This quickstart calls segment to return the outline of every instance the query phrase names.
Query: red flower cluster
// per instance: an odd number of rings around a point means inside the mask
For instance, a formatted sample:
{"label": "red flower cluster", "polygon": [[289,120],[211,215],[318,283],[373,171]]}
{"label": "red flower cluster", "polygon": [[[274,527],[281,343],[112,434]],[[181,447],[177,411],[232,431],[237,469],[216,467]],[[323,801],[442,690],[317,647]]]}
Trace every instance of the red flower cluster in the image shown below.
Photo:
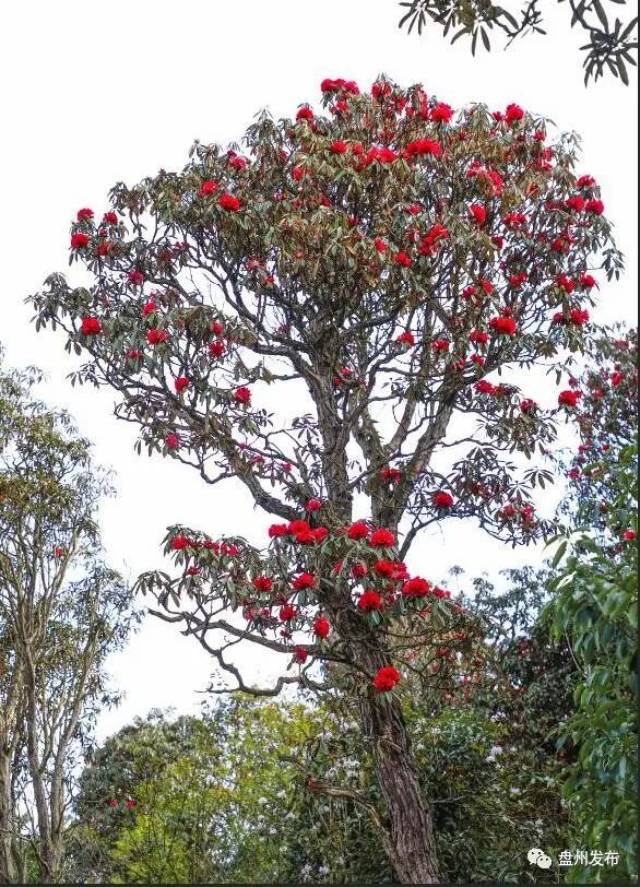
{"label": "red flower cluster", "polygon": [[390,665],[379,668],[373,680],[373,686],[378,693],[388,692],[394,689],[401,679],[400,672],[393,666]]}

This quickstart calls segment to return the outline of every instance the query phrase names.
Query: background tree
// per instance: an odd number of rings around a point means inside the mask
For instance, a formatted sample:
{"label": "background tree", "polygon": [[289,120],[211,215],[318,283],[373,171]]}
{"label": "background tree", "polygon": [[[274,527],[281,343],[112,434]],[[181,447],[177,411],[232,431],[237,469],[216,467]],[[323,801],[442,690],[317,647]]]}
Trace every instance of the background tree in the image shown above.
{"label": "background tree", "polygon": [[[140,426],[142,444],[193,466],[211,486],[235,476],[262,510],[276,518],[265,552],[241,538],[211,539],[204,531],[169,527],[165,549],[174,555],[179,575],[155,572],[141,578],[141,588],[156,595],[162,616],[195,636],[243,691],[272,695],[288,683],[322,691],[334,687],[360,711],[362,742],[374,760],[379,797],[351,792],[351,799],[368,814],[399,881],[437,882],[439,875],[430,805],[421,788],[396,686],[404,673],[428,685],[434,652],[450,632],[466,630],[467,618],[436,585],[410,574],[404,560],[422,529],[447,517],[474,517],[495,537],[516,542],[540,538],[551,528],[536,517],[530,490],[546,474],[524,461],[555,438],[555,418],[575,407],[573,391],[561,391],[556,409],[546,410],[491,374],[543,362],[562,371],[564,350],[583,347],[598,267],[615,276],[621,267],[594,178],[575,174],[576,139],[563,135],[547,144],[547,123],[513,104],[495,115],[479,104],[455,113],[416,86],[404,90],[382,77],[365,96],[352,81],[326,79],[322,84],[326,116],[303,104],[292,121],[261,114],[245,135],[246,153],[196,144],[182,173],[161,172],[131,189],[119,184],[101,221],[86,207],[72,227],[71,259],[83,261],[95,280],[91,287],[72,288],[56,273],[33,299],[39,327],[50,323],[67,331],[67,348],[90,354],[75,379],[112,386],[121,395],[116,414]],[[273,687],[249,687],[228,653],[241,641],[284,656],[289,666]],[[280,395],[277,415],[268,411],[270,384]],[[293,415],[295,398],[306,399],[301,413]]]}
{"label": "background tree", "polygon": [[[516,14],[491,0],[402,0],[399,5],[405,10],[399,22],[400,29],[406,25],[409,34],[415,28],[420,35],[428,20],[442,27],[444,37],[453,31],[452,43],[463,37],[471,39],[471,52],[475,55],[479,40],[487,51],[491,50],[491,35],[494,30],[505,39],[507,48],[517,38],[531,33],[547,34],[543,27],[544,19],[539,0],[524,0]],[[596,81],[605,74],[611,74],[629,86],[627,65],[636,66],[637,44],[637,16],[624,21],[617,17],[612,22],[609,17],[609,2],[616,4],[616,14],[626,0],[567,0],[566,9],[570,16],[570,26],[580,28],[589,41],[579,48],[584,55],[585,86],[592,79]]]}
{"label": "background tree", "polygon": [[40,879],[47,882],[59,880],[71,785],[75,768],[98,709],[114,700],[107,687],[104,666],[105,656],[124,642],[132,623],[131,593],[120,577],[101,562],[95,514],[99,499],[108,489],[105,476],[91,465],[88,442],[79,437],[66,414],[53,412],[31,397],[30,388],[40,378],[35,370],[0,375],[0,722],[0,828],[2,836],[0,879],[5,882],[25,880],[28,858],[32,858]]}
{"label": "background tree", "polygon": [[[637,658],[637,549],[638,479],[637,411],[638,403],[637,330],[599,339],[590,353],[586,370],[573,384],[581,396],[579,424],[582,439],[568,472],[573,491],[565,509],[570,537],[559,545],[555,559],[556,573],[551,586],[555,593],[546,615],[557,638],[566,638],[580,671],[571,715],[562,726],[559,747],[574,746],[576,753],[565,784],[565,795],[574,815],[583,844],[619,853],[629,879],[637,879],[637,771],[638,749],[637,726],[638,681]],[[618,870],[580,865],[571,869],[571,878],[579,883],[620,879]]]}

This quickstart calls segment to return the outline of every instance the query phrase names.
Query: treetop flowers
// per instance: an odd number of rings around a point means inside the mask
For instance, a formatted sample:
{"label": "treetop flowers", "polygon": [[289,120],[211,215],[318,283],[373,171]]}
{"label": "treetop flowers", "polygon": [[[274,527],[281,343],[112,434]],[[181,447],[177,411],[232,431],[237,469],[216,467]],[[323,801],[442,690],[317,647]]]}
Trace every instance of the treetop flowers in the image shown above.
{"label": "treetop flowers", "polygon": [[320,638],[323,639],[327,638],[331,630],[331,625],[329,621],[326,617],[320,616],[315,621],[313,625],[313,630],[315,635]]}
{"label": "treetop flowers", "polygon": [[415,344],[415,338],[411,331],[406,330],[396,337],[395,342],[398,344],[405,345],[408,347],[413,347]]}
{"label": "treetop flowers", "polygon": [[423,138],[412,141],[405,147],[404,156],[409,159],[416,156],[429,156],[440,157],[442,153],[442,148],[439,142],[427,138]]}
{"label": "treetop flowers", "polygon": [[356,95],[359,95],[359,89],[354,80],[346,80],[342,78],[330,79],[331,78],[326,78],[321,81],[320,89],[324,93],[332,93],[342,91]]}
{"label": "treetop flowers", "polygon": [[295,619],[297,615],[297,610],[293,605],[289,604],[284,604],[281,608],[279,612],[279,617],[282,622],[287,622],[291,621]]}
{"label": "treetop flowers", "polygon": [[438,103],[431,109],[430,116],[431,120],[436,123],[448,123],[452,118],[454,113],[452,108],[448,104],[442,103]]}
{"label": "treetop flowers", "polygon": [[503,335],[514,336],[517,331],[517,325],[515,319],[509,316],[500,315],[493,318],[489,321],[489,326],[498,333]]}
{"label": "treetop flowers", "polygon": [[180,438],[175,432],[171,432],[166,435],[165,440],[165,444],[168,450],[176,450],[180,448]]}
{"label": "treetop flowers", "polygon": [[251,393],[250,389],[246,386],[240,386],[235,390],[234,395],[234,400],[238,403],[244,405],[249,405],[251,401]]}
{"label": "treetop flowers", "polygon": [[292,583],[293,588],[297,591],[312,588],[316,583],[316,578],[314,574],[309,572],[304,572],[295,577]]}
{"label": "treetop flowers", "polygon": [[575,407],[583,394],[578,390],[571,390],[567,389],[560,392],[558,396],[558,402],[559,406],[571,407]]}
{"label": "treetop flowers", "polygon": [[299,109],[296,114],[296,120],[299,121],[303,120],[310,121],[314,119],[314,114],[312,109],[308,105],[300,108]]}
{"label": "treetop flowers", "polygon": [[226,211],[231,212],[238,212],[241,207],[241,203],[237,196],[227,193],[221,195],[218,201],[219,206]]}
{"label": "treetop flowers", "polygon": [[474,204],[469,207],[469,213],[472,218],[478,226],[483,226],[485,223],[487,218],[487,214],[486,210],[484,206],[480,204]]}
{"label": "treetop flowers", "polygon": [[516,122],[522,120],[525,115],[524,111],[518,104],[512,103],[507,105],[504,116],[507,122],[512,125]]}
{"label": "treetop flowers", "polygon": [[358,608],[364,612],[369,612],[381,610],[383,607],[383,601],[381,595],[377,592],[373,590],[366,590],[360,597],[358,601]]}
{"label": "treetop flowers", "polygon": [[260,592],[271,592],[273,588],[273,583],[272,579],[266,576],[261,575],[253,578],[252,584],[255,589]]}
{"label": "treetop flowers", "polygon": [[373,686],[378,693],[389,692],[398,684],[401,679],[400,673],[392,664],[379,668],[373,679]]}
{"label": "treetop flowers", "polygon": [[428,595],[431,589],[430,583],[425,579],[421,577],[416,577],[405,580],[402,589],[402,594],[404,597],[413,598],[424,597]]}
{"label": "treetop flowers", "polygon": [[320,510],[322,507],[322,501],[318,498],[311,498],[306,502],[305,507],[306,511],[314,512]]}
{"label": "treetop flowers", "polygon": [[175,389],[178,394],[182,393],[190,384],[189,379],[185,376],[180,376],[175,379],[174,383]]}
{"label": "treetop flowers", "polygon": [[445,491],[436,491],[432,496],[432,501],[435,506],[439,508],[450,508],[453,506],[454,502],[453,496],[449,493]]}
{"label": "treetop flowers", "polygon": [[70,241],[70,245],[72,249],[81,249],[87,246],[90,242],[90,238],[87,234],[80,232],[76,232],[71,235]]}
{"label": "treetop flowers", "polygon": [[78,210],[76,218],[77,218],[77,221],[90,220],[94,218],[94,213],[92,209],[88,208],[82,208]]}
{"label": "treetop flowers", "polygon": [[623,532],[622,537],[624,541],[630,542],[635,540],[637,535],[633,529],[629,528]]}
{"label": "treetop flowers", "polygon": [[102,326],[101,322],[98,318],[91,316],[86,316],[82,318],[80,329],[83,336],[92,336],[100,334],[102,331]]}
{"label": "treetop flowers", "polygon": [[404,267],[411,267],[413,261],[409,255],[404,251],[398,251],[393,257],[393,262],[398,265]]}
{"label": "treetop flowers", "polygon": [[165,343],[169,340],[170,337],[169,330],[153,328],[148,331],[146,337],[148,344],[154,346]]}
{"label": "treetop flowers", "polygon": [[213,194],[217,191],[219,186],[217,182],[213,180],[206,180],[202,182],[202,183],[198,192],[199,197],[204,197],[209,196]]}
{"label": "treetop flowers", "polygon": [[350,526],[347,530],[347,534],[348,538],[354,541],[362,540],[368,538],[370,531],[368,525],[363,521],[357,521]]}
{"label": "treetop flowers", "polygon": [[376,547],[393,547],[396,543],[396,538],[393,532],[384,528],[380,528],[373,531],[369,541],[371,546]]}

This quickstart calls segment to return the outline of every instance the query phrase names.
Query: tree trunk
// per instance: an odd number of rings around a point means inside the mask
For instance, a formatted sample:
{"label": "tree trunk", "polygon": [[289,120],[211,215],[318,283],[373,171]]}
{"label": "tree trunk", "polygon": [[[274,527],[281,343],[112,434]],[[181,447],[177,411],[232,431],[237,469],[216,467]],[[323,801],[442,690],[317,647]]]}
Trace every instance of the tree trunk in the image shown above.
{"label": "tree trunk", "polygon": [[417,773],[410,750],[408,737],[400,708],[397,701],[379,696],[365,701],[363,705],[364,729],[373,742],[377,780],[386,801],[389,827],[389,841],[388,850],[391,864],[397,879],[400,883],[419,884],[440,884],[439,872],[431,812],[421,790]]}
{"label": "tree trunk", "polygon": [[13,809],[11,787],[11,753],[7,753],[4,749],[0,749],[0,884],[8,884],[17,882],[18,878],[14,863],[13,845],[14,841],[13,832],[14,827],[13,816]]}

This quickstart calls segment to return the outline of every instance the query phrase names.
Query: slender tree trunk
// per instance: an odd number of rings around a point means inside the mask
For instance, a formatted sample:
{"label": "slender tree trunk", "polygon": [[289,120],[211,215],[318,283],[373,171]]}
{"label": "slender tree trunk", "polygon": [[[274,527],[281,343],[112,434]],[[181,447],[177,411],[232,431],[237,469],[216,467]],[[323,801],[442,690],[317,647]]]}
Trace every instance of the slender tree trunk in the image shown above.
{"label": "slender tree trunk", "polygon": [[13,847],[14,841],[13,834],[14,822],[11,785],[11,763],[12,755],[3,748],[0,751],[0,884],[6,884],[15,883],[18,879],[14,863],[14,856]]}
{"label": "slender tree trunk", "polygon": [[366,700],[363,704],[363,716],[365,731],[373,742],[376,776],[386,802],[389,827],[389,856],[394,873],[399,883],[420,884],[439,884],[440,879],[431,812],[422,793],[400,707],[395,700],[379,697]]}

